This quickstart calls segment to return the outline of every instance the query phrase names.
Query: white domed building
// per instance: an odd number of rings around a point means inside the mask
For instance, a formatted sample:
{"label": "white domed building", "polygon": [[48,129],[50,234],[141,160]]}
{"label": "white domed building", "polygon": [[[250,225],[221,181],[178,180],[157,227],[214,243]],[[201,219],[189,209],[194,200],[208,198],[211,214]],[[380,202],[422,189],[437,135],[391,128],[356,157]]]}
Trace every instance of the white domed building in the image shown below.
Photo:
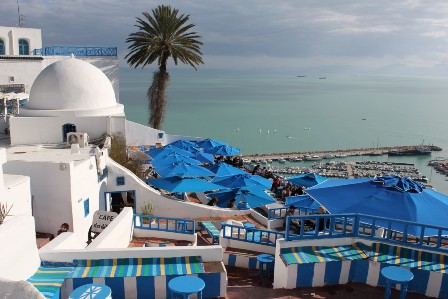
{"label": "white domed building", "polygon": [[19,116],[10,119],[11,145],[26,144],[38,144],[59,143],[63,142],[65,133],[63,129],[64,125],[71,124],[76,125],[76,131],[87,133],[91,139],[100,137],[106,134],[111,135],[119,132],[125,134],[125,122],[124,105],[117,103],[113,87],[106,75],[99,69],[87,62],[72,57],[51,64],[40,73],[32,85],[29,102],[21,108]]}

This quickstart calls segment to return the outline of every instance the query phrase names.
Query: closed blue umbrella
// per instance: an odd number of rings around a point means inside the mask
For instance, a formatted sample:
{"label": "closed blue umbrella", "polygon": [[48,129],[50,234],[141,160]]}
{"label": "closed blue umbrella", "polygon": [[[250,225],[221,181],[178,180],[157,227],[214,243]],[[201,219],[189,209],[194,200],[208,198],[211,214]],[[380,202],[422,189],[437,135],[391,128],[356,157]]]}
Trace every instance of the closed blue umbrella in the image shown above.
{"label": "closed blue umbrella", "polygon": [[163,165],[169,166],[171,164],[183,161],[188,163],[197,165],[201,164],[201,162],[195,159],[185,156],[177,154],[169,154],[171,155],[162,156],[160,155],[151,161],[151,163],[155,168],[159,167],[159,168]]}
{"label": "closed blue umbrella", "polygon": [[149,179],[146,181],[148,184],[160,189],[162,189],[172,193],[193,192],[203,192],[207,191],[218,190],[223,187],[198,178],[194,178],[188,177],[190,178],[174,177],[167,177],[165,178]]}
{"label": "closed blue umbrella", "polygon": [[221,185],[228,188],[236,188],[252,186],[257,186],[265,189],[269,189],[272,185],[272,181],[264,178],[257,175],[253,175],[246,173],[244,174],[239,174],[231,176],[222,177],[218,177],[213,180],[214,183]]}
{"label": "closed blue umbrella", "polygon": [[327,180],[328,179],[324,177],[314,173],[305,173],[299,175],[290,177],[286,179],[287,181],[299,186],[311,187],[321,183]]}
{"label": "closed blue umbrella", "polygon": [[216,174],[216,176],[220,177],[229,176],[240,174],[246,174],[248,173],[238,168],[232,166],[224,162],[220,162],[212,165],[207,168]]}
{"label": "closed blue umbrella", "polygon": [[[448,215],[448,196],[427,188],[407,177],[402,178],[394,176],[385,176],[385,177],[353,179],[348,179],[328,180],[314,187],[307,189],[307,193],[333,214],[338,213],[358,213],[415,222],[423,224],[427,224],[439,226],[447,226],[446,215]],[[410,226],[408,233],[419,236],[420,232],[416,227]],[[431,235],[435,230],[425,229],[425,235]],[[392,228],[399,231],[404,230],[400,224]]]}
{"label": "closed blue umbrella", "polygon": [[145,152],[147,154],[153,158],[153,159],[161,155],[163,156],[171,154],[176,154],[183,155],[189,157],[191,157],[195,154],[190,153],[190,152],[171,145],[169,145],[159,148],[155,148]]}
{"label": "closed blue umbrella", "polygon": [[231,199],[236,198],[236,206],[241,202],[247,202],[250,208],[254,208],[277,202],[271,197],[267,194],[261,189],[257,187],[252,186],[250,187],[242,187],[242,188],[226,190],[214,193],[208,194],[210,198],[218,197],[218,206],[221,207],[226,208],[229,203]]}
{"label": "closed blue umbrella", "polygon": [[208,138],[204,140],[196,142],[199,147],[205,149],[207,149],[212,148],[217,146],[228,145],[227,143],[221,141]]}
{"label": "closed blue umbrella", "polygon": [[216,176],[215,174],[206,168],[196,165],[188,163],[184,161],[181,161],[167,166],[162,164],[155,168],[155,170],[160,176],[165,177],[175,176],[188,177],[212,177]]}
{"label": "closed blue umbrella", "polygon": [[215,155],[228,156],[232,156],[236,155],[240,153],[240,149],[227,145],[219,145],[221,146],[211,147],[213,148],[204,149],[204,152],[209,153]]}

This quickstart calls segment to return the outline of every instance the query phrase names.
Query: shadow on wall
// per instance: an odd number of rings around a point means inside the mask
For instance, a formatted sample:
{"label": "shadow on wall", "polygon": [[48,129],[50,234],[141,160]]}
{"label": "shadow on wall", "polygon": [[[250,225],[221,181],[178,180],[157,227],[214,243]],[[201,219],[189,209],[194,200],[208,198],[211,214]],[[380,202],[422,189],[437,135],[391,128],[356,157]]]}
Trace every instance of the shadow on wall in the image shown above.
{"label": "shadow on wall", "polygon": [[89,58],[85,60],[98,68],[107,76],[111,83],[112,84],[117,102],[119,102],[119,70],[118,59],[114,58]]}

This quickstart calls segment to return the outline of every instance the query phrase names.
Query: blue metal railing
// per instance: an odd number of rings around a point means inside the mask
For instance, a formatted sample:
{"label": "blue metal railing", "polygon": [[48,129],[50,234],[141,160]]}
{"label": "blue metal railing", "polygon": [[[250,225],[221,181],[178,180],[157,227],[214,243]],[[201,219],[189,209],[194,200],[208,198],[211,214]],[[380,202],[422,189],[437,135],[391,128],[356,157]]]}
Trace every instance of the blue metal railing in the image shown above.
{"label": "blue metal railing", "polygon": [[224,223],[222,224],[223,238],[236,240],[246,242],[275,247],[276,245],[276,240],[280,238],[285,238],[285,233],[255,228],[247,228],[243,226],[232,225]]}
{"label": "blue metal railing", "polygon": [[194,220],[189,220],[178,218],[173,218],[157,216],[148,215],[140,214],[134,214],[134,227],[139,229],[152,230],[171,232],[186,234],[194,234],[196,231],[196,225]]}
{"label": "blue metal railing", "polygon": [[[281,208],[277,208],[269,209],[268,212],[268,220],[281,219],[283,219],[285,214],[288,209],[289,208],[283,207]],[[314,208],[298,207],[297,208],[298,214],[301,215],[305,215],[316,214],[318,213],[318,209]]]}
{"label": "blue metal railing", "polygon": [[90,57],[91,56],[112,56],[117,57],[117,47],[97,47],[75,46],[51,46],[40,49],[36,49],[33,51],[33,55],[44,56],[69,56],[72,54],[76,56]]}
{"label": "blue metal railing", "polygon": [[[390,243],[402,246],[404,245],[412,247],[448,253],[448,227],[443,227],[381,217],[359,214],[321,214],[319,215],[293,216],[289,216],[286,222],[285,233],[285,240],[291,241],[297,240],[333,238],[353,237]],[[292,220],[300,226],[300,230],[293,233],[289,232],[293,227]],[[310,223],[314,224],[310,227]],[[431,237],[426,236],[431,234]]]}

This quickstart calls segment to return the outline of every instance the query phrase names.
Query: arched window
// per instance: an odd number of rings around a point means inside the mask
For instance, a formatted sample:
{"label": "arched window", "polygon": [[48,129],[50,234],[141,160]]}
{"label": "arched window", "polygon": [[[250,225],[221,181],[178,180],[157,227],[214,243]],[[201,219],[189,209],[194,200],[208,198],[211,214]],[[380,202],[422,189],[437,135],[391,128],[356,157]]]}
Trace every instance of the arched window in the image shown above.
{"label": "arched window", "polygon": [[0,40],[0,55],[5,55],[5,45],[3,40],[1,38]]}
{"label": "arched window", "polygon": [[19,55],[29,55],[29,44],[27,40],[23,39],[19,39]]}

